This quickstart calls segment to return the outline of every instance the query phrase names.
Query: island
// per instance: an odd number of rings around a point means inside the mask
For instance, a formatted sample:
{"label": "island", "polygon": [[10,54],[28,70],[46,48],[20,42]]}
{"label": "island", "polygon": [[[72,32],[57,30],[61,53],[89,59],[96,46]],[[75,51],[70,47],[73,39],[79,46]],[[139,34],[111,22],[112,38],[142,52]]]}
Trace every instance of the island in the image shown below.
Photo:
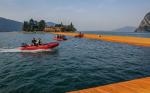
{"label": "island", "polygon": [[28,32],[42,31],[47,32],[74,32],[78,30],[74,27],[74,26],[72,22],[68,25],[63,25],[62,21],[60,24],[50,25],[52,26],[47,25],[47,23],[43,20],[37,21],[33,19],[28,20],[30,21],[24,21],[22,30]]}

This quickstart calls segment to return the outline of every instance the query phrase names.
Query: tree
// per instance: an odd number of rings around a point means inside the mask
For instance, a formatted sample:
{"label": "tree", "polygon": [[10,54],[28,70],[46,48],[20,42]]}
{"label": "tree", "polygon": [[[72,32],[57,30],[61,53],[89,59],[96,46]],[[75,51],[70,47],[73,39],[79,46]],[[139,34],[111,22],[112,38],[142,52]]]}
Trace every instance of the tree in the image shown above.
{"label": "tree", "polygon": [[39,31],[43,31],[46,25],[45,21],[43,20],[41,20],[38,24],[38,29]]}
{"label": "tree", "polygon": [[30,29],[29,25],[30,26],[28,21],[24,21],[22,30],[25,31],[29,31],[29,27]]}
{"label": "tree", "polygon": [[31,31],[34,31],[34,20],[31,18],[29,21],[29,29],[27,30]]}
{"label": "tree", "polygon": [[42,20],[39,22],[35,20],[31,19],[28,21],[24,21],[23,28],[21,28],[25,31],[43,31],[46,25],[45,21],[43,20]]}
{"label": "tree", "polygon": [[71,32],[75,32],[76,30],[76,29],[72,23],[71,21],[70,25],[65,26],[65,31]]}
{"label": "tree", "polygon": [[27,31],[28,26],[28,22],[24,21],[23,24],[23,28],[22,29],[23,31]]}
{"label": "tree", "polygon": [[61,26],[64,26],[62,22],[61,21]]}
{"label": "tree", "polygon": [[70,30],[74,32],[76,31],[76,29],[72,23],[71,21],[70,27],[71,29]]}
{"label": "tree", "polygon": [[55,27],[62,27],[62,25],[60,24],[56,24]]}
{"label": "tree", "polygon": [[[35,20],[32,19],[32,18],[28,21],[24,21],[24,22],[22,30],[27,31],[43,31],[46,26],[46,22],[44,20],[40,20],[39,22]],[[76,29],[71,21],[70,25],[63,25],[62,21],[60,24],[56,24],[55,27],[62,27],[60,28],[64,30],[62,31],[75,32],[76,30]]]}

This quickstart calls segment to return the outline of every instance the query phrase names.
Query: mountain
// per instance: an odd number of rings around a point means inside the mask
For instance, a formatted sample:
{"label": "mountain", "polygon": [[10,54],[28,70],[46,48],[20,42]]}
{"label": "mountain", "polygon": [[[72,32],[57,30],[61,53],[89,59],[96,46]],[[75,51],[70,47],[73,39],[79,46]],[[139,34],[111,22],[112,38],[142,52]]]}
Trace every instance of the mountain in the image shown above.
{"label": "mountain", "polygon": [[47,24],[46,22],[47,26],[55,26],[57,24],[53,22],[47,22]]}
{"label": "mountain", "polygon": [[124,27],[117,29],[111,31],[118,32],[134,32],[136,28],[137,27],[127,26],[125,27]]}
{"label": "mountain", "polygon": [[3,32],[8,31],[6,32],[15,31],[21,31],[22,29],[22,27],[23,23],[16,21],[4,18],[0,17],[0,32]]}
{"label": "mountain", "polygon": [[148,13],[147,13],[142,21],[139,26],[135,31],[136,32],[146,32],[144,31],[149,32],[150,32],[150,12]]}

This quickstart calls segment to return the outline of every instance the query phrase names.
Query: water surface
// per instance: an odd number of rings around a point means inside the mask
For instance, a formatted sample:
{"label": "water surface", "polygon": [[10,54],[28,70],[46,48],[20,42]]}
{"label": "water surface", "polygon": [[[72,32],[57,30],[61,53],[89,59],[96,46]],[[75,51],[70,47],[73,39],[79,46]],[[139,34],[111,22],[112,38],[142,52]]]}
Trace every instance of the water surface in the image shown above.
{"label": "water surface", "polygon": [[[0,52],[0,93],[64,93],[69,91],[83,89],[113,83],[134,79],[150,76],[150,48],[146,47],[135,46],[124,44],[108,42],[95,40],[85,39],[80,39],[76,38],[68,37],[70,39],[64,42],[61,42],[59,47],[50,52],[29,53],[15,52]],[[2,32],[0,35],[0,48],[10,48],[10,49],[18,47],[23,42],[30,43],[30,40],[34,37],[38,37],[42,38],[43,42],[53,42],[52,38],[53,35],[41,33],[34,34],[30,33],[31,34],[26,34],[14,32]],[[149,37],[150,35],[146,33],[143,33],[139,36],[145,37]],[[137,36],[137,33],[133,34],[132,32],[133,36]],[[117,35],[112,32],[108,34],[111,34]],[[127,34],[122,33],[121,35],[125,35]],[[103,32],[98,32],[101,33]]]}

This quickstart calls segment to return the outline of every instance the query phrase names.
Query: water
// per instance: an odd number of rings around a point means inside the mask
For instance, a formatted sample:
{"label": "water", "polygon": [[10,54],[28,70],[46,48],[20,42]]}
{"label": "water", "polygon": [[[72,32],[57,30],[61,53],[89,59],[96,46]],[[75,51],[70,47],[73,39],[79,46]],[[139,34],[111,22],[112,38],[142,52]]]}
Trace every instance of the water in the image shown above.
{"label": "water", "polygon": [[[0,52],[0,93],[64,93],[70,91],[88,88],[108,84],[139,78],[150,76],[150,48],[130,45],[117,43],[108,42],[95,40],[85,39],[80,39],[76,38],[68,37],[70,39],[64,42],[59,42],[60,46],[52,51],[46,52],[38,52],[34,53],[26,52],[28,53],[20,52]],[[41,33],[39,34],[26,34],[14,32],[2,32],[0,35],[0,49],[14,49],[18,47],[23,42],[30,43],[30,40],[34,37],[39,37],[43,39],[43,42],[49,42],[53,41],[52,39],[53,35]],[[150,35],[149,33],[138,33],[141,37],[149,37]],[[118,34],[113,32],[107,32],[107,34]],[[133,36],[137,36],[137,33],[131,33]],[[122,33],[122,35],[131,34],[126,32],[126,34]],[[103,32],[94,32],[101,34]]]}
{"label": "water", "polygon": [[115,35],[126,36],[130,36],[143,37],[149,38],[150,37],[150,33],[144,32],[139,33],[132,31],[134,32],[128,32],[124,31],[122,32],[118,32],[104,31],[84,31],[84,33],[98,34],[107,35]]}

